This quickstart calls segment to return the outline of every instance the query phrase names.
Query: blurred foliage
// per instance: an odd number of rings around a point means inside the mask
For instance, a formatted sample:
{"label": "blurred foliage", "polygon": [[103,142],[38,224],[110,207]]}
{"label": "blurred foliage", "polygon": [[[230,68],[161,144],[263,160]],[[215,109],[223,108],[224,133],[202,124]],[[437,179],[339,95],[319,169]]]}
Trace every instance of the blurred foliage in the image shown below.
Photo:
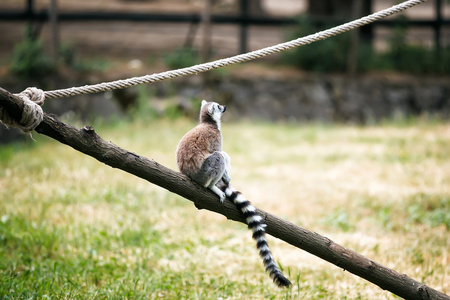
{"label": "blurred foliage", "polygon": [[[348,55],[350,44],[350,33],[347,32],[342,34],[319,41],[311,44],[296,48],[284,53],[282,58],[283,62],[287,63],[303,70],[318,72],[346,72]],[[320,28],[313,25],[311,21],[306,16],[301,15],[298,20],[297,26],[288,38],[288,40],[313,34],[321,30],[335,26],[337,24],[326,24]],[[360,43],[357,60],[357,71],[361,72],[366,71],[371,68],[371,58],[374,54],[371,48],[368,44]]]}
{"label": "blurred foliage", "polygon": [[445,226],[447,230],[450,230],[450,197],[447,195],[431,195],[422,193],[412,196],[411,202],[407,208],[408,218],[411,222],[414,222],[420,224],[426,224],[432,227],[443,225]]}
{"label": "blurred foliage", "polygon": [[[358,47],[357,62],[357,72],[363,72],[372,70],[408,72],[415,74],[448,74],[450,71],[450,47],[444,47],[438,51],[421,45],[413,45],[408,43],[406,39],[407,33],[406,16],[398,17],[399,24],[393,28],[388,47],[386,51],[379,53],[375,52],[369,42],[361,40]],[[283,56],[283,62],[293,65],[302,70],[318,72],[345,72],[347,68],[347,62],[350,45],[350,35],[348,32],[312,44],[297,48],[287,52]],[[291,39],[308,35],[333,26],[336,24],[327,24],[321,27],[313,26],[312,22],[305,16],[300,16],[296,27],[289,37]]]}
{"label": "blurred foliage", "polygon": [[416,74],[431,73],[442,74],[449,73],[450,69],[450,47],[445,47],[439,51],[435,49],[430,49],[425,46],[408,44],[406,37],[408,28],[404,22],[408,19],[404,16],[398,17],[399,23],[392,31],[392,34],[389,40],[389,46],[388,50],[378,55],[374,59],[376,64],[372,69],[391,70],[395,70],[404,72],[408,72]]}
{"label": "blurred foliage", "polygon": [[418,225],[426,225],[432,228],[442,226],[446,228],[446,230],[450,230],[450,200],[448,195],[442,194],[432,194],[420,193],[411,196],[402,203],[395,205],[391,203],[379,205],[373,207],[377,214],[376,218],[381,226],[387,230],[394,231],[402,231],[407,230],[413,226]]}
{"label": "blurred foliage", "polygon": [[60,62],[65,66],[74,71],[80,72],[97,71],[103,71],[107,69],[109,65],[109,63],[106,59],[102,58],[88,59],[82,59],[78,56],[76,51],[76,47],[70,44],[64,43],[60,45],[59,54]]}
{"label": "blurred foliage", "polygon": [[137,105],[131,106],[128,110],[128,115],[133,119],[138,119],[146,121],[149,121],[158,117],[158,113],[154,106],[154,96],[148,90],[146,85],[137,85]]}
{"label": "blurred foliage", "polygon": [[350,219],[350,216],[346,210],[341,208],[336,208],[333,212],[329,213],[323,218],[322,219],[323,223],[336,229],[345,232],[351,231],[355,229],[355,228]]}
{"label": "blurred foliage", "polygon": [[29,29],[27,29],[24,40],[16,45],[12,56],[11,67],[11,72],[22,78],[38,78],[47,75],[56,69],[51,59],[44,51],[41,40],[28,33]]}
{"label": "blurred foliage", "polygon": [[[130,107],[127,111],[128,117],[133,120],[142,120],[148,122],[159,119],[166,119],[174,120],[182,117],[187,113],[186,109],[182,107],[177,97],[175,92],[168,92],[168,96],[161,98],[156,97],[154,89],[144,85],[139,85],[136,87],[137,91],[137,104]],[[200,100],[195,99],[191,99],[191,103],[200,103]],[[196,109],[201,104],[197,104]],[[197,111],[195,111],[196,115]]]}
{"label": "blurred foliage", "polygon": [[197,50],[191,47],[183,47],[185,48],[180,48],[168,53],[164,56],[164,61],[167,66],[173,69],[183,68],[195,65],[201,62],[198,55]]}
{"label": "blurred foliage", "polygon": [[45,52],[42,41],[41,39],[30,33],[30,30],[28,26],[23,40],[15,46],[12,56],[10,71],[21,79],[42,79],[49,75],[56,73],[60,67],[64,67],[76,72],[97,71],[103,71],[108,67],[109,63],[103,59],[94,59],[90,60],[80,59],[76,54],[76,49],[72,45],[66,44],[61,44],[59,51],[59,59],[57,62]]}

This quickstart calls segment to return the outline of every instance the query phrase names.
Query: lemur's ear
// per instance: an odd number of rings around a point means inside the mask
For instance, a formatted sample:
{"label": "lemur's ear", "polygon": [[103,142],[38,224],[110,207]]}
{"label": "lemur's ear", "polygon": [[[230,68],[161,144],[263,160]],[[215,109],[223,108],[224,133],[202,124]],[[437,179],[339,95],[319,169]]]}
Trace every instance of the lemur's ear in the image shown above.
{"label": "lemur's ear", "polygon": [[202,109],[207,103],[207,101],[206,100],[202,100],[201,107]]}

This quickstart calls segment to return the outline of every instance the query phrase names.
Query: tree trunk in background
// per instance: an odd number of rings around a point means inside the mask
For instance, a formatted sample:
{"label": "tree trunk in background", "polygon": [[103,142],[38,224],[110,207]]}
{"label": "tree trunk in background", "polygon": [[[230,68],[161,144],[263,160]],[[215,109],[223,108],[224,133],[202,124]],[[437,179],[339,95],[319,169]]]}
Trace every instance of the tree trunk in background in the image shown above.
{"label": "tree trunk in background", "polygon": [[200,55],[202,62],[207,62],[209,59],[211,44],[211,16],[212,4],[212,0],[205,0],[204,2],[204,6],[202,16],[202,24],[203,28],[202,41]]}
{"label": "tree trunk in background", "polygon": [[[360,27],[350,31],[349,51],[347,55],[347,74],[350,76],[355,76],[357,71],[358,51],[360,39]],[[354,19],[360,18],[362,15],[362,1],[358,0],[351,0],[352,7],[351,12],[351,18]]]}
{"label": "tree trunk in background", "polygon": [[344,0],[308,0],[308,12],[309,16],[314,17],[321,17],[342,18],[349,18],[351,13],[352,1]]}
{"label": "tree trunk in background", "polygon": [[[308,0],[308,16],[312,18],[327,19],[331,22],[338,19],[338,23],[342,23],[343,20],[348,21],[352,19],[352,11],[353,1],[343,0]],[[370,14],[372,11],[372,0],[356,0],[361,2],[361,14],[362,16]],[[361,28],[360,32],[363,39],[371,40],[372,36],[372,27],[370,24]]]}
{"label": "tree trunk in background", "polygon": [[51,0],[49,12],[50,18],[50,23],[52,34],[51,44],[52,56],[53,60],[55,64],[58,63],[59,53],[59,34],[58,13],[58,0]]}
{"label": "tree trunk in background", "polygon": [[[308,0],[308,16],[313,20],[317,20],[326,25],[345,22],[359,18],[365,15],[369,15],[371,12],[372,0]],[[358,48],[361,39],[367,43],[371,43],[373,35],[372,27],[369,25],[354,30],[350,32],[350,42],[347,60],[347,73],[351,76],[356,75],[357,65]]]}

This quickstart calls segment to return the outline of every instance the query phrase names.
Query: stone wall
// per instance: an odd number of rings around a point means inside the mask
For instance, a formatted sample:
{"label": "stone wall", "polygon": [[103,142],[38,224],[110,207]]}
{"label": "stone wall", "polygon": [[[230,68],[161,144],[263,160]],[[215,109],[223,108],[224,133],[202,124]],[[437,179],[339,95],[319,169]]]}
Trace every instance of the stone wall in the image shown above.
{"label": "stone wall", "polygon": [[[429,114],[448,119],[450,111],[450,78],[395,76],[364,76],[356,78],[351,78],[343,76],[328,76],[305,75],[292,78],[264,77],[228,76],[207,84],[211,99],[226,104],[236,117],[242,117],[269,120],[286,120],[332,122],[372,123],[380,120]],[[178,80],[175,87],[183,103],[202,94],[204,89],[198,80],[184,80]]]}
{"label": "stone wall", "polygon": [[[352,78],[340,75],[318,75],[286,71],[267,72],[267,68],[259,69],[243,68],[230,74],[210,76],[209,83],[205,84],[201,75],[165,81],[145,86],[151,104],[164,116],[164,102],[176,101],[170,105],[179,106],[195,119],[199,108],[192,105],[194,99],[204,99],[213,100],[227,105],[228,113],[224,118],[233,119],[253,119],[275,121],[282,120],[302,122],[306,121],[354,123],[359,124],[370,124],[385,119],[414,116],[426,114],[436,116],[443,119],[450,119],[450,77],[422,77],[391,75],[369,75]],[[47,101],[44,107],[45,112],[61,115],[72,112],[87,122],[94,117],[108,118],[112,115],[119,116],[123,115],[120,108],[137,102],[140,86],[108,93],[101,93]],[[7,130],[0,124],[0,144],[23,136],[13,129]],[[19,92],[35,84],[22,82],[18,85],[3,85],[8,91]],[[89,82],[78,83],[71,81],[66,83],[60,82],[61,86],[75,86],[89,84]]]}

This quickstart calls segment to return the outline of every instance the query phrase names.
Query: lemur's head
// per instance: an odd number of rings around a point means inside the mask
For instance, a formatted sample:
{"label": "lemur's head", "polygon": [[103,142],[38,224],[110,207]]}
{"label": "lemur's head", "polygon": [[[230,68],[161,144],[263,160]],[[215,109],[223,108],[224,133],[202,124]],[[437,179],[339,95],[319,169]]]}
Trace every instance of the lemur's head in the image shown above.
{"label": "lemur's head", "polygon": [[226,106],[222,105],[217,104],[219,103],[213,102],[208,102],[204,100],[203,99],[200,114],[200,122],[202,123],[206,123],[215,124],[220,130],[220,122],[222,114],[226,111]]}

